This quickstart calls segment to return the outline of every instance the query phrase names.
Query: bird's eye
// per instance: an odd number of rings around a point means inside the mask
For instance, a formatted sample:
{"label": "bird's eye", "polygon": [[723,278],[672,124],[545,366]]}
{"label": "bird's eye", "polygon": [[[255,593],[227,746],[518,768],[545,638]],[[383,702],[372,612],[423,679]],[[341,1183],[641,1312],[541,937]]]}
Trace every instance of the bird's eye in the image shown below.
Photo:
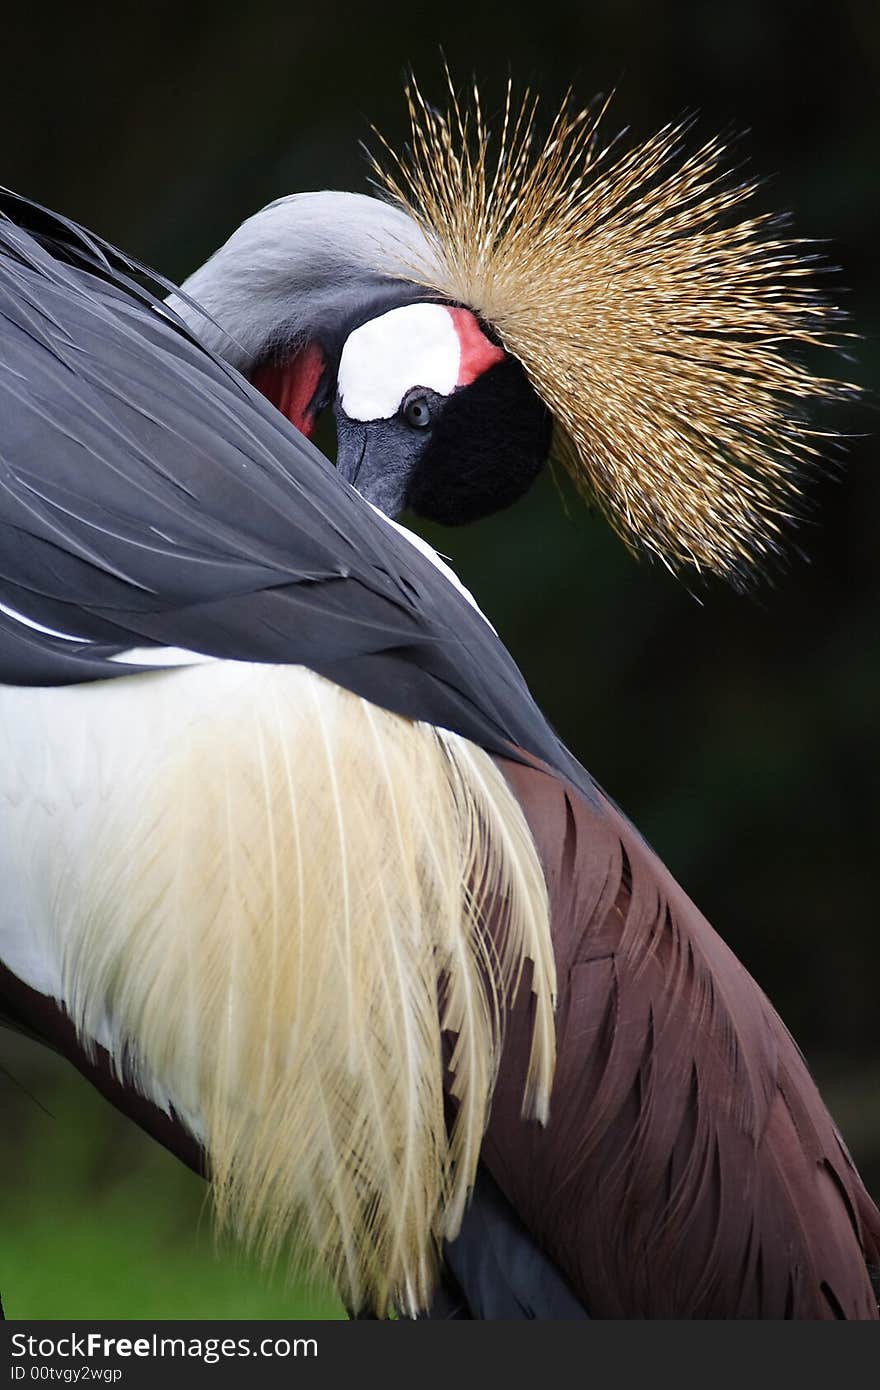
{"label": "bird's eye", "polygon": [[427,399],[423,396],[417,396],[412,397],[405,402],[403,409],[403,418],[411,427],[419,429],[426,428],[430,422],[430,409]]}

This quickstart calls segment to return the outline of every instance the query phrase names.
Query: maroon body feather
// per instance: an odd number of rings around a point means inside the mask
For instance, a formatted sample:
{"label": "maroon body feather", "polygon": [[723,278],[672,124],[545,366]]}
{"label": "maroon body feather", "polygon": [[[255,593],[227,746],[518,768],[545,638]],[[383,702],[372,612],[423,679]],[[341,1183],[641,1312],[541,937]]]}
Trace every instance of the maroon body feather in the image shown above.
{"label": "maroon body feather", "polygon": [[764,994],[625,818],[607,801],[594,808],[559,777],[539,767],[504,761],[503,769],[530,823],[547,876],[559,983],[558,1062],[548,1129],[520,1118],[530,1013],[522,995],[512,1016],[482,1159],[528,1228],[558,1264],[593,1318],[878,1318],[878,1309],[866,1266],[880,1259],[880,1220],[791,1036]]}

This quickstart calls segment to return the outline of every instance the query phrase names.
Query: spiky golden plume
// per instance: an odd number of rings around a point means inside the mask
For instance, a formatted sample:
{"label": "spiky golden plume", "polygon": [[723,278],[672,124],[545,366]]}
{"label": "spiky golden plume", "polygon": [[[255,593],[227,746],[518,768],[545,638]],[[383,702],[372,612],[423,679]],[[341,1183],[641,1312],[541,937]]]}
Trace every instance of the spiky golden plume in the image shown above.
{"label": "spiky golden plume", "polygon": [[576,111],[568,97],[542,144],[536,137],[537,98],[527,92],[517,108],[510,84],[497,135],[490,133],[475,86],[468,104],[459,101],[450,80],[451,107],[444,116],[429,106],[414,81],[407,89],[412,142],[400,157],[382,140],[386,158],[371,159],[380,187],[415,219],[431,247],[432,260],[406,268],[414,280],[481,315],[523,367],[556,421],[556,454],[632,549],[640,544],[674,567],[686,562],[736,579],[778,546],[781,524],[795,511],[804,465],[818,457],[822,436],[803,422],[806,403],[849,395],[854,387],[814,374],[798,358],[807,345],[833,346],[839,311],[810,282],[811,262],[801,243],[778,236],[778,219],[760,213],[738,220],[730,215],[752,199],[757,182],[734,182],[726,175],[727,146],[715,137],[688,155],[680,153],[688,122],[671,125],[627,153],[599,140],[599,126],[607,105]]}

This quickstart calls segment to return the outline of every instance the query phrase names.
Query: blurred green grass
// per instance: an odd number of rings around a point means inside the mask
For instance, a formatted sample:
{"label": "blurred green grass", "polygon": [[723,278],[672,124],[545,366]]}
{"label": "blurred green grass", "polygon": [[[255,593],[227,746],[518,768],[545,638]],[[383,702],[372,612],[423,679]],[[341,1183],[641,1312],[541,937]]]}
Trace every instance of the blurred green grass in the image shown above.
{"label": "blurred green grass", "polygon": [[[37,1045],[2,1030],[3,1068],[0,1072],[0,1162],[4,1176],[0,1206],[0,1289],[7,1318],[24,1320],[161,1319],[344,1319],[342,1305],[327,1288],[268,1272],[229,1244],[215,1241],[206,1184],[111,1107],[69,1064]],[[847,1064],[825,1057],[815,1069],[824,1097],[858,1158],[877,1154],[877,1099],[880,1081],[875,1065],[854,1074]]]}
{"label": "blurred green grass", "polygon": [[0,1287],[8,1319],[332,1319],[346,1316],[334,1294],[317,1285],[285,1278],[281,1268],[270,1274],[227,1242],[216,1242],[205,1183],[113,1109],[66,1062],[31,1043],[4,1033],[0,1092],[3,1122],[0,1154],[5,1178],[0,1206]]}

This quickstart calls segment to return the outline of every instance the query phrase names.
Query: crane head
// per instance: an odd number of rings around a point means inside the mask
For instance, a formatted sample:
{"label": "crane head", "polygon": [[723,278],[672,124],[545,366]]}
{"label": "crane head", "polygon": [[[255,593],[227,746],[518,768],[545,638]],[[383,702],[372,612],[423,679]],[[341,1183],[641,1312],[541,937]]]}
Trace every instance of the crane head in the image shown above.
{"label": "crane head", "polygon": [[335,403],[338,470],[368,500],[392,517],[407,509],[426,519],[450,525],[473,521],[516,502],[537,476],[549,455],[552,436],[551,414],[529,384],[521,364],[490,338],[469,309],[436,303],[418,302],[397,307],[359,326],[348,337],[340,355]]}
{"label": "crane head", "polygon": [[[726,144],[712,137],[688,153],[689,122],[672,124],[628,151],[600,133],[603,110],[562,106],[543,141],[537,134],[536,98],[508,99],[494,130],[483,117],[478,91],[462,102],[451,87],[447,113],[427,103],[414,83],[409,87],[410,139],[399,157],[387,146],[373,168],[382,197],[325,192],[282,198],[249,220],[183,287],[214,319],[196,324],[203,338],[244,372],[307,435],[322,409],[335,409],[340,474],[388,515],[406,510],[452,525],[478,519],[517,500],[552,456],[631,548],[655,556],[673,570],[688,566],[743,584],[784,548],[784,532],[799,512],[804,481],[834,439],[810,421],[810,407],[854,395],[855,387],[815,370],[811,358],[842,341],[841,314],[822,285],[815,253],[784,234],[779,219],[750,210],[758,182],[730,179]],[[174,306],[193,323],[191,308]]]}

